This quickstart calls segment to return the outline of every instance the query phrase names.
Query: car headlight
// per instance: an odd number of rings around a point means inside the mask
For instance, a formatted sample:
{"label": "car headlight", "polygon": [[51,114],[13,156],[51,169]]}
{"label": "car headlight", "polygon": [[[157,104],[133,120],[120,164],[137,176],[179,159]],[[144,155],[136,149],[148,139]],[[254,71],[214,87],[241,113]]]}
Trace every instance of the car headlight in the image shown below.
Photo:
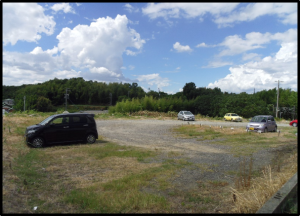
{"label": "car headlight", "polygon": [[37,131],[35,130],[29,130],[27,134],[35,133]]}

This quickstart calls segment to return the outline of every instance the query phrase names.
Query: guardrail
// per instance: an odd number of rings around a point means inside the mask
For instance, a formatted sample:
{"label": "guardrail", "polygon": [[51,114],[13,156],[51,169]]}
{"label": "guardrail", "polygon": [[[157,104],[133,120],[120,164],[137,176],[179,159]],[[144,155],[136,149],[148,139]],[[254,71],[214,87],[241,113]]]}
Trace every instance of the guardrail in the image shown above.
{"label": "guardrail", "polygon": [[[293,177],[289,179],[289,181],[284,184],[281,188],[281,189],[276,192],[260,209],[256,212],[256,214],[269,213],[283,213],[287,204],[288,200],[296,198],[298,196],[297,191],[297,182],[298,184],[297,176],[297,172]],[[295,204],[297,204],[296,201]]]}

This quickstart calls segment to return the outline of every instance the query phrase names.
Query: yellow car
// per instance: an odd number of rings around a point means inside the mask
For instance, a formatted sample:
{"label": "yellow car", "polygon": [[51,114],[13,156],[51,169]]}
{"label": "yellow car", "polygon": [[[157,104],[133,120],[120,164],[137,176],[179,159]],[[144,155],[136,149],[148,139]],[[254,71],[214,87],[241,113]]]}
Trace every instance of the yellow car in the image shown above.
{"label": "yellow car", "polygon": [[224,117],[224,120],[227,121],[233,121],[242,122],[242,117],[241,117],[235,113],[226,113]]}

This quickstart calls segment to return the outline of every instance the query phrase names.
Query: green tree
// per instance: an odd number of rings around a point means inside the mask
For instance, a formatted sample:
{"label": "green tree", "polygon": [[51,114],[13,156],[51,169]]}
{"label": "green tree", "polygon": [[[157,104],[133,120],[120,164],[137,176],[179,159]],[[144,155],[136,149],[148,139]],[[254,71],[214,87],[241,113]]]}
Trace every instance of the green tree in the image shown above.
{"label": "green tree", "polygon": [[38,111],[45,112],[51,111],[53,107],[52,108],[52,104],[50,100],[49,99],[42,96],[40,96],[37,100],[37,102],[36,107]]}

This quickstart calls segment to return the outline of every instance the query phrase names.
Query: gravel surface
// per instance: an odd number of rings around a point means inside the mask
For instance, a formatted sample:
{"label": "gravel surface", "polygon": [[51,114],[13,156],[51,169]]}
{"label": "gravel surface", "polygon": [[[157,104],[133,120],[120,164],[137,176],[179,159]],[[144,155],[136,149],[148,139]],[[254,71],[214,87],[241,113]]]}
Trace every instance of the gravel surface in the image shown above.
{"label": "gravel surface", "polygon": [[[234,182],[234,174],[229,174],[239,170],[240,163],[244,158],[234,157],[229,151],[229,147],[210,143],[208,140],[202,141],[198,141],[195,139],[189,139],[179,138],[172,130],[173,127],[189,123],[176,120],[157,120],[148,119],[144,120],[96,120],[98,128],[99,135],[110,141],[115,142],[121,145],[135,146],[160,151],[161,154],[150,162],[161,162],[166,159],[179,159],[181,158],[193,163],[193,165],[185,167],[171,179],[172,183],[179,186],[183,190],[188,190],[197,187],[197,181],[213,180],[226,181],[231,184]],[[267,149],[254,154],[253,168],[258,169],[270,163],[274,155],[275,150]],[[188,124],[197,124],[217,126],[218,125],[234,127],[245,127],[246,122],[206,122],[195,121]],[[171,154],[175,152],[178,154]]]}

